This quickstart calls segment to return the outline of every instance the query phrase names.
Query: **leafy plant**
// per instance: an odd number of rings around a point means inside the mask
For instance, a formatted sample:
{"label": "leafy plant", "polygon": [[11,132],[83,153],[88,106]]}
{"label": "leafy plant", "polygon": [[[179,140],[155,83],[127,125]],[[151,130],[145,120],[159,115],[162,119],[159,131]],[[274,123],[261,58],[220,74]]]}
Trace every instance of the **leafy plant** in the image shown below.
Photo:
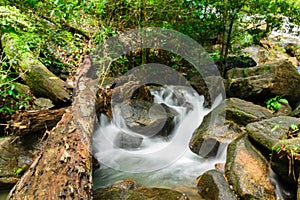
{"label": "leafy plant", "polygon": [[293,138],[298,137],[299,131],[300,133],[300,127],[299,129],[300,125],[292,124],[291,124],[289,128],[288,134],[288,138]]}
{"label": "leafy plant", "polygon": [[286,157],[289,161],[289,175],[293,177],[295,181],[296,180],[297,180],[295,176],[295,160],[299,160],[300,157],[299,152],[299,148],[298,144],[293,143],[289,142],[291,140],[282,140],[276,144],[272,147],[272,149],[276,154],[272,153],[271,156],[271,160],[273,156],[277,154],[279,157],[279,158]]}
{"label": "leafy plant", "polygon": [[288,100],[284,98],[281,97],[283,96],[278,96],[278,95],[274,97],[266,100],[265,103],[267,107],[269,110],[278,111],[280,108],[282,104],[288,104]]}
{"label": "leafy plant", "polygon": [[17,77],[13,78],[15,75],[15,73],[11,72],[10,67],[7,69],[4,68],[10,65],[6,62],[5,58],[4,57],[1,61],[2,66],[0,66],[0,113],[4,115],[8,114],[12,114],[17,110],[25,109],[28,108],[31,97],[24,94],[18,89],[17,89],[15,81],[19,78]]}
{"label": "leafy plant", "polygon": [[295,124],[291,124],[290,126],[291,130],[297,132],[295,131],[299,131],[299,127]]}

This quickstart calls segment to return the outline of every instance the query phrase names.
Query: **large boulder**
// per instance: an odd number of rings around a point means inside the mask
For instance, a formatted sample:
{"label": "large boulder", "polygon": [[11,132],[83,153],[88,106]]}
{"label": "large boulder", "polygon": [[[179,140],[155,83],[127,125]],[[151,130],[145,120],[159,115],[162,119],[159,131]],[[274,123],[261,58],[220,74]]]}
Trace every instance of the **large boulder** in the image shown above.
{"label": "large boulder", "polygon": [[247,138],[243,137],[244,138],[239,138],[229,144],[228,149],[227,156],[227,160],[225,166],[225,173],[227,180],[234,190],[239,198],[244,199],[262,199],[269,200],[276,199],[275,188],[269,176],[268,162],[251,144]]}
{"label": "large boulder", "polygon": [[236,98],[230,98],[225,101],[226,105],[226,118],[233,121],[238,124],[242,125],[246,125],[249,123],[261,120],[270,118],[273,116],[271,112],[267,109],[261,106]]}
{"label": "large boulder", "polygon": [[267,99],[276,96],[276,95],[283,96],[292,104],[300,101],[300,75],[297,71],[295,67],[289,62],[283,60],[274,63],[243,69],[245,68],[235,68],[227,71],[226,76],[227,79],[225,87],[226,87],[226,92],[228,97],[236,97],[254,102],[263,102]]}
{"label": "large boulder", "polygon": [[143,136],[149,137],[156,136],[168,137],[172,131],[175,125],[174,119],[177,114],[176,110],[173,109],[164,104],[151,103],[146,101],[136,101],[129,104],[120,104],[120,113],[123,117],[128,128],[133,131]]}
{"label": "large boulder", "polygon": [[236,198],[234,195],[233,191],[231,190],[222,173],[218,171],[214,170],[209,170],[203,174],[198,178],[198,182],[197,187],[198,191],[201,195],[203,197],[208,200],[216,200],[214,199],[223,200],[235,200]]}
{"label": "large boulder", "polygon": [[288,132],[292,124],[300,124],[300,119],[298,118],[286,116],[278,116],[280,117],[275,117],[268,119],[248,124],[246,127],[246,129],[250,138],[261,147],[265,150],[266,150],[265,154],[268,155],[272,152],[273,149],[275,144],[279,142],[280,140],[287,139],[288,137]]}
{"label": "large boulder", "polygon": [[[248,134],[252,141],[256,143],[261,149],[263,154],[271,159],[271,167],[276,174],[278,175],[278,179],[282,184],[281,188],[282,192],[281,192],[285,199],[294,199],[296,195],[297,184],[297,180],[299,172],[300,166],[300,162],[298,156],[300,152],[298,148],[300,145],[300,141],[297,135],[295,126],[300,126],[300,119],[298,118],[286,116],[281,116],[248,124],[246,127]],[[292,129],[293,125],[295,130]]]}
{"label": "large boulder", "polygon": [[216,155],[220,144],[225,144],[246,133],[245,132],[243,126],[249,123],[259,121],[259,120],[271,118],[273,115],[265,108],[243,100],[236,98],[229,98],[224,101],[216,108],[210,113],[204,117],[203,121],[199,127],[195,130],[192,138],[190,144],[190,148],[193,152],[202,156],[203,157],[211,157]]}

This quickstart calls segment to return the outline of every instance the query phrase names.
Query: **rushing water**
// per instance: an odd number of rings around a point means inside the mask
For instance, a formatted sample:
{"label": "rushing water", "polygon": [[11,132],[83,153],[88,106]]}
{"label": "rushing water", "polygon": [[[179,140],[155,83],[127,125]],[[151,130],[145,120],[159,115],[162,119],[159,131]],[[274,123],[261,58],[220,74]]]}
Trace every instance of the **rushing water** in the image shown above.
{"label": "rushing water", "polygon": [[[190,140],[194,131],[201,123],[204,116],[208,114],[211,110],[203,107],[204,100],[203,96],[199,96],[193,89],[176,86],[168,86],[160,89],[151,91],[154,96],[154,103],[163,103],[176,110],[179,114],[174,120],[176,124],[169,140],[153,137],[144,137],[141,145],[138,149],[130,150],[121,149],[112,144],[114,139],[120,131],[127,132],[132,135],[133,133],[124,125],[121,112],[115,113],[113,121],[108,121],[105,116],[101,116],[101,124],[94,134],[93,141],[94,155],[99,161],[104,161],[100,168],[94,172],[94,184],[95,188],[108,186],[117,181],[130,177],[135,178],[139,184],[155,187],[169,187],[184,186],[191,187],[195,186],[196,178],[204,172],[213,168],[216,163],[225,163],[226,147],[221,147],[216,157],[212,159],[205,159],[195,154],[188,148]],[[214,103],[213,108],[221,102],[222,99],[220,95]],[[184,103],[178,103],[178,98],[184,99]]]}

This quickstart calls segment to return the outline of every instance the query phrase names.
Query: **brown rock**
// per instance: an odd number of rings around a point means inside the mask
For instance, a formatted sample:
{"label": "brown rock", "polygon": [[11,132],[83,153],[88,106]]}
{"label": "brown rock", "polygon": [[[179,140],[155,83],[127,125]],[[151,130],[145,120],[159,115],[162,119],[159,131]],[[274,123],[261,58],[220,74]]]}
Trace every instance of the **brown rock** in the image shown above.
{"label": "brown rock", "polygon": [[244,138],[239,138],[229,144],[228,148],[227,159],[225,167],[225,174],[229,184],[231,184],[233,189],[236,193],[241,199],[263,199],[267,200],[276,199],[275,192],[275,188],[270,179],[268,175],[269,173],[267,160],[251,145],[247,138],[243,137]]}

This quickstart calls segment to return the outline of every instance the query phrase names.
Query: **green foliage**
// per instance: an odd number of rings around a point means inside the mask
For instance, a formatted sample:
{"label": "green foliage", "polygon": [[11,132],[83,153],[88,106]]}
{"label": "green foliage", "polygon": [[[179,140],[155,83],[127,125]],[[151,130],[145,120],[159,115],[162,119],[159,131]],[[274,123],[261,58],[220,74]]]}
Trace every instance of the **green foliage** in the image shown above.
{"label": "green foliage", "polygon": [[9,31],[17,32],[28,31],[32,31],[34,28],[31,23],[16,7],[12,6],[0,6],[0,31],[1,33]]}
{"label": "green foliage", "polygon": [[280,108],[282,103],[283,104],[288,104],[288,101],[285,99],[281,97],[283,96],[276,96],[272,98],[266,100],[265,103],[266,105],[269,110],[278,111]]}
{"label": "green foliage", "polygon": [[0,114],[5,115],[10,114],[8,115],[12,114],[18,110],[27,109],[31,100],[31,97],[27,96],[17,89],[16,86],[15,82],[17,78],[13,78],[14,75],[15,77],[15,73],[10,71],[10,68],[6,69],[4,67],[9,65],[9,63],[7,63],[5,59],[1,59],[2,66],[0,69]]}

